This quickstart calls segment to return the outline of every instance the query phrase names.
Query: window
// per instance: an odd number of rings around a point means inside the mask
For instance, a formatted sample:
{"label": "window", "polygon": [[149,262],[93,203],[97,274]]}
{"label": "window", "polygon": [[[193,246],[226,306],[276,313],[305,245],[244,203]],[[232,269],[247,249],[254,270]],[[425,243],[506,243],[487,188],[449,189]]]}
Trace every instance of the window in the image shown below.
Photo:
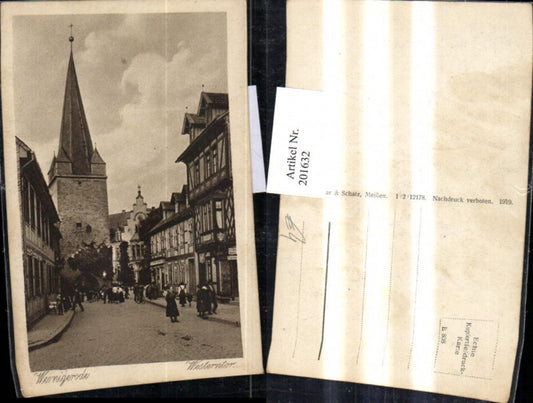
{"label": "window", "polygon": [[77,224],[76,222],[76,227],[77,229],[81,229],[82,225],[81,221],[80,223],[79,221]]}
{"label": "window", "polygon": [[222,229],[224,228],[223,223],[222,204],[222,202],[221,200],[217,200],[216,202],[215,200],[215,211],[216,225],[218,229]]}
{"label": "window", "polygon": [[211,175],[211,167],[212,169],[211,160],[211,155],[209,151],[207,151],[205,155],[205,162],[206,178],[209,178]]}
{"label": "window", "polygon": [[203,227],[204,232],[207,232],[209,230],[208,221],[208,212],[207,205],[204,205],[202,206],[203,210],[203,223],[204,229]]}
{"label": "window", "polygon": [[195,187],[193,171],[193,164],[188,164],[188,171],[187,169],[188,177],[188,183],[190,184],[191,188],[193,188]]}
{"label": "window", "polygon": [[225,141],[223,137],[218,143],[218,147],[219,161],[220,162],[219,167],[221,168],[225,167],[225,161],[226,157],[225,152]]}
{"label": "window", "polygon": [[48,286],[48,290],[50,293],[55,291],[53,281],[53,269],[51,265],[47,265],[47,270]]}
{"label": "window", "polygon": [[34,285],[33,264],[33,259],[31,256],[27,256],[28,270],[28,297],[33,297],[34,295]]}
{"label": "window", "polygon": [[213,219],[212,210],[212,206],[211,202],[208,202],[206,206],[207,208],[207,221],[208,229],[211,230],[213,229]]}
{"label": "window", "polygon": [[189,244],[190,242],[190,234],[191,230],[189,226],[190,225],[184,225],[184,244]]}
{"label": "window", "polygon": [[29,198],[29,188],[28,190],[29,185],[27,180],[25,179],[27,178],[22,178],[22,192],[21,196],[22,202],[23,216],[25,223],[29,223],[30,219]]}
{"label": "window", "polygon": [[33,230],[35,227],[35,196],[33,188],[30,187],[30,224]]}
{"label": "window", "polygon": [[36,221],[37,233],[40,238],[41,236],[41,229],[42,225],[41,216],[41,204],[39,200],[37,198],[36,203]]}
{"label": "window", "polygon": [[212,171],[214,175],[217,171],[218,166],[217,155],[217,148],[216,144],[215,144],[212,149]]}
{"label": "window", "polygon": [[200,157],[199,161],[200,173],[200,181],[204,181],[206,178],[205,166],[205,162],[204,157]]}
{"label": "window", "polygon": [[47,246],[48,244],[49,246],[49,221],[47,217],[45,215],[43,210],[43,240]]}
{"label": "window", "polygon": [[200,182],[200,173],[199,162],[197,159],[194,163],[195,168],[195,172],[194,181],[196,187]]}
{"label": "window", "polygon": [[34,268],[35,274],[34,272],[35,280],[35,295],[39,296],[40,294],[41,296],[41,262],[35,259],[34,264]]}

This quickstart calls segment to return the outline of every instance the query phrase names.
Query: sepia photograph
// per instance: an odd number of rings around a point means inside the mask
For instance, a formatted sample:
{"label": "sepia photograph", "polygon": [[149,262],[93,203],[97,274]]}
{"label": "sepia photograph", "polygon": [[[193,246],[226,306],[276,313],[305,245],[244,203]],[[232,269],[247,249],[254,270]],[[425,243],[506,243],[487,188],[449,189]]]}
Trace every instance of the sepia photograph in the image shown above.
{"label": "sepia photograph", "polygon": [[[16,330],[26,329],[28,362],[33,384],[62,384],[61,371],[75,369],[69,381],[84,381],[88,368],[142,364],[180,362],[184,371],[200,371],[183,379],[200,377],[209,370],[238,370],[245,355],[244,347],[242,286],[238,278],[255,279],[255,260],[252,265],[240,255],[253,255],[253,249],[241,251],[239,245],[253,237],[253,228],[240,231],[235,218],[254,213],[244,208],[251,197],[249,175],[235,177],[232,149],[238,148],[237,158],[247,147],[247,127],[243,130],[241,114],[246,118],[246,98],[241,93],[247,82],[230,85],[228,58],[230,21],[222,6],[183,11],[91,12],[90,2],[83,11],[70,13],[66,4],[55,14],[22,13],[10,16],[10,46],[2,45],[10,57],[10,109],[3,141],[14,139],[14,149],[7,147],[3,153],[14,152],[18,206],[9,205],[9,220],[20,225],[20,248],[10,248],[12,284],[22,279],[24,323],[15,323]],[[241,171],[248,170],[249,157],[238,162]],[[230,111],[231,99],[240,100],[236,112]],[[258,320],[250,326],[259,341]],[[245,275],[241,274],[241,261],[248,262]],[[236,203],[235,187],[244,203]],[[241,119],[236,125],[229,116]],[[261,344],[251,339],[249,345]],[[250,371],[246,364],[240,371]]]}

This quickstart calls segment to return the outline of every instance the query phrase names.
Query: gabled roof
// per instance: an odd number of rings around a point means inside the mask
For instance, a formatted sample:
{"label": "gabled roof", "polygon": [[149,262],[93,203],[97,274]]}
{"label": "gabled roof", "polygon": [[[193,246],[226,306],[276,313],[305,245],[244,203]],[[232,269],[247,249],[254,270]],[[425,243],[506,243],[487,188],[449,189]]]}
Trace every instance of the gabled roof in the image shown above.
{"label": "gabled roof", "polygon": [[161,201],[160,204],[160,208],[164,211],[174,210],[173,205],[169,202],[165,201]]}
{"label": "gabled roof", "polygon": [[197,153],[211,142],[220,132],[221,125],[224,125],[229,115],[229,111],[225,111],[225,112],[217,116],[205,127],[201,134],[198,135],[189,145],[178,157],[175,161],[176,163],[181,162],[187,162],[191,156],[197,155]]}
{"label": "gabled roof", "polygon": [[228,93],[219,93],[201,92],[197,114],[198,116],[204,116],[205,112],[205,108],[208,104],[213,107],[220,109],[229,109],[228,97]]}
{"label": "gabled roof", "polygon": [[201,127],[205,126],[206,122],[206,121],[205,117],[197,115],[198,114],[185,113],[182,129],[181,133],[182,135],[187,134],[189,134],[190,130],[190,127],[195,126]]}
{"label": "gabled roof", "polygon": [[202,92],[201,94],[199,110],[202,105],[202,102],[205,102],[207,104],[213,104],[217,106],[224,107],[228,108],[228,94],[226,93],[218,93],[206,92]]}
{"label": "gabled roof", "polygon": [[184,202],[185,200],[185,195],[180,192],[173,192],[171,196],[170,203],[174,204],[177,202]]}
{"label": "gabled roof", "polygon": [[189,122],[189,123],[197,125],[204,125],[206,122],[205,117],[200,116],[196,114],[187,113],[186,112],[185,117]]}
{"label": "gabled roof", "polygon": [[109,217],[109,226],[110,230],[115,230],[124,228],[127,224],[127,219],[131,211],[124,211],[120,213],[110,214]]}
{"label": "gabled roof", "polygon": [[177,222],[180,222],[188,218],[192,218],[192,208],[189,207],[181,212],[173,214],[167,218],[163,219],[152,228],[149,230],[148,234],[152,235],[165,228]]}

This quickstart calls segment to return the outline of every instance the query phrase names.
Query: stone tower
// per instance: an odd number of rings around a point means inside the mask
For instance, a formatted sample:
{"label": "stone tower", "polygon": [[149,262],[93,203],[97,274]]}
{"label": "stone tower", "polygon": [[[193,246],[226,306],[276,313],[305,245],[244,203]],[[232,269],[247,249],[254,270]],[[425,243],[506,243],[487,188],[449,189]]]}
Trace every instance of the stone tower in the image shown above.
{"label": "stone tower", "polygon": [[71,48],[67,74],[58,151],[54,157],[48,174],[49,178],[49,190],[57,209],[60,220],[60,229],[62,236],[61,245],[61,256],[65,258],[76,252],[84,243],[109,244],[108,206],[106,165],[96,148],[92,143],[79,89],[75,68],[72,50],[73,37],[70,36]]}

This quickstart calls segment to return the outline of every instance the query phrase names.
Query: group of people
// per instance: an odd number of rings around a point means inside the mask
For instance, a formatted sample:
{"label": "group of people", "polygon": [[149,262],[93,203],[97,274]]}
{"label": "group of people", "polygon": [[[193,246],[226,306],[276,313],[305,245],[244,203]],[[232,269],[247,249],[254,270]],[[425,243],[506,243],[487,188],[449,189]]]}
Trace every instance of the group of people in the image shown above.
{"label": "group of people", "polygon": [[[196,305],[198,316],[203,319],[207,319],[207,315],[217,314],[218,303],[215,286],[214,282],[211,281],[205,284],[198,285]],[[178,298],[180,304],[183,308],[187,303],[190,307],[194,296],[186,291],[185,284],[180,283],[176,291],[173,287],[169,287],[164,291],[164,296],[166,303],[166,316],[170,318],[171,322],[179,322],[178,318],[179,314],[176,298]]]}
{"label": "group of people", "polygon": [[123,287],[119,285],[113,285],[111,286],[105,286],[101,288],[100,293],[100,299],[102,299],[104,304],[107,303],[122,303],[126,301],[124,300],[129,298],[129,287]]}
{"label": "group of people", "polygon": [[216,291],[214,282],[211,281],[206,284],[198,285],[197,298],[197,308],[198,316],[203,319],[207,319],[207,315],[217,314],[218,303]]}
{"label": "group of people", "polygon": [[143,286],[138,283],[137,283],[133,286],[134,300],[137,303],[143,303],[144,295],[144,286]]}
{"label": "group of people", "polygon": [[72,295],[57,294],[55,301],[50,301],[49,308],[55,310],[58,315],[62,315],[69,310],[75,311],[77,306],[79,306],[80,310],[84,312],[84,308],[82,304],[82,297],[80,292],[77,286],[71,294]]}

